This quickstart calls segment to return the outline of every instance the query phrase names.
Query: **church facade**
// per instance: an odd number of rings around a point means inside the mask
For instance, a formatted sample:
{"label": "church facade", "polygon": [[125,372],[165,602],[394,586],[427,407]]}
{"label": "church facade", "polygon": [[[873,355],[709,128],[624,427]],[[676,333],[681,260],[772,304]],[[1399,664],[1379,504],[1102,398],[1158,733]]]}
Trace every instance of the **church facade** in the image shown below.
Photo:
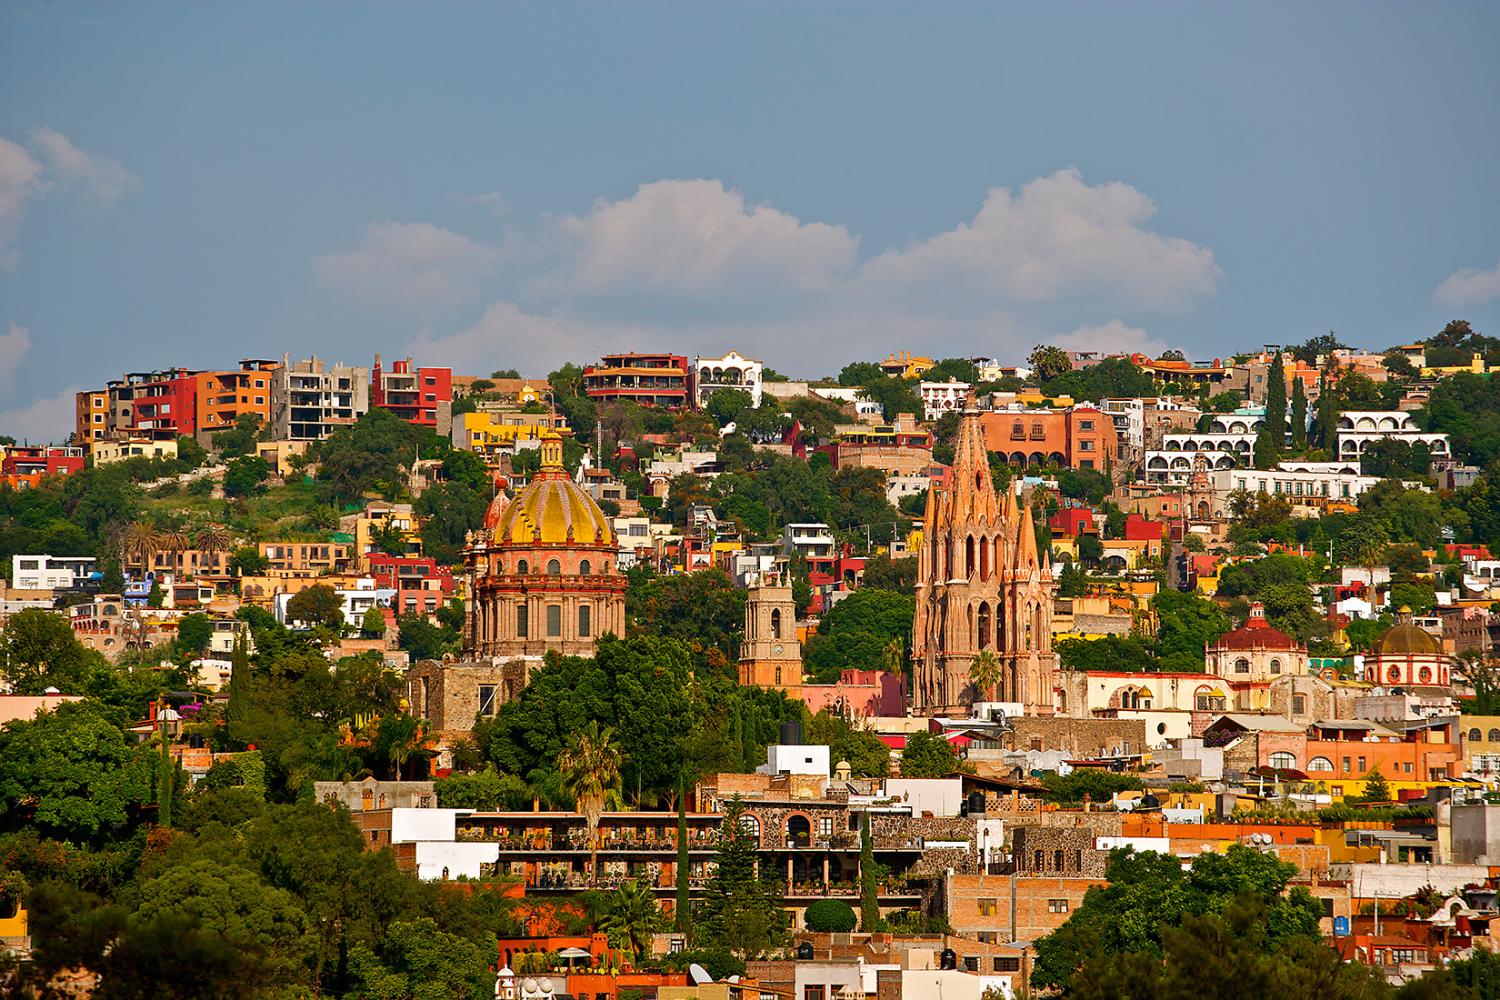
{"label": "church facade", "polygon": [[[966,410],[961,419],[949,488],[929,492],[923,523],[913,631],[913,711],[924,715],[965,712],[977,701],[1019,702],[1027,715],[1053,715],[1058,662],[1052,650],[1052,609],[1055,586],[1048,556],[1038,552],[1034,520],[1029,505],[1018,504],[1010,490],[1002,498],[994,488],[979,413]],[[998,661],[999,679],[992,689],[980,691],[970,677],[975,660],[985,652]]]}

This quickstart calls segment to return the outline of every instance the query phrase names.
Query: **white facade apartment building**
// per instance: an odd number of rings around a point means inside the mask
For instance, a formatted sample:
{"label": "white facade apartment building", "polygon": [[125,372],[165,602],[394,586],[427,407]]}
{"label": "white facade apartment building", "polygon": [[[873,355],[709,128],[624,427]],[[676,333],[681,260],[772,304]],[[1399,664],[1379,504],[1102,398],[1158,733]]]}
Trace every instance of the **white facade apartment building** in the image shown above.
{"label": "white facade apartment building", "polygon": [[746,392],[752,397],[752,406],[759,407],[762,396],[763,374],[763,362],[747,358],[732,350],[721,357],[713,358],[699,356],[694,359],[696,404],[700,409],[712,393],[718,389],[725,388]]}
{"label": "white facade apartment building", "polygon": [[944,413],[960,411],[964,407],[971,388],[969,383],[959,381],[941,382],[920,381],[919,386],[919,394],[924,410],[924,419],[930,421],[938,420]]}
{"label": "white facade apartment building", "polygon": [[1447,434],[1423,432],[1410,411],[1352,411],[1341,413],[1336,432],[1338,457],[1356,461],[1368,446],[1376,441],[1395,440],[1412,444],[1421,443],[1426,444],[1434,458],[1446,458],[1450,456]]}
{"label": "white facade apartment building", "polygon": [[1270,494],[1283,497],[1295,507],[1320,507],[1329,502],[1353,503],[1366,491],[1383,481],[1383,477],[1319,472],[1297,472],[1282,470],[1227,469],[1210,472],[1220,516],[1227,515],[1230,494],[1237,491]]}
{"label": "white facade apartment building", "polygon": [[79,579],[88,577],[96,571],[96,559],[91,556],[55,556],[43,554],[26,554],[12,556],[12,569],[11,586],[18,590],[63,590],[72,589]]}

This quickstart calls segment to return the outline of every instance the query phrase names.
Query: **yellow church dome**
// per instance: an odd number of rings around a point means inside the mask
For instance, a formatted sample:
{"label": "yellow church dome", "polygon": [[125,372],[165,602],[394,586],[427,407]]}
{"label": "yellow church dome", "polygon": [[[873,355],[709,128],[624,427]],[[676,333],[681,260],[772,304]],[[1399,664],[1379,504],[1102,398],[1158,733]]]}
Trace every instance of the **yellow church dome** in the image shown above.
{"label": "yellow church dome", "polygon": [[1440,655],[1443,651],[1441,643],[1427,631],[1407,620],[1400,622],[1394,626],[1376,643],[1375,652],[1381,655]]}
{"label": "yellow church dome", "polygon": [[590,495],[568,477],[562,465],[562,447],[560,438],[548,436],[541,442],[542,466],[530,484],[506,507],[494,529],[493,541],[498,544],[565,544],[570,541],[580,544],[617,544],[611,521]]}

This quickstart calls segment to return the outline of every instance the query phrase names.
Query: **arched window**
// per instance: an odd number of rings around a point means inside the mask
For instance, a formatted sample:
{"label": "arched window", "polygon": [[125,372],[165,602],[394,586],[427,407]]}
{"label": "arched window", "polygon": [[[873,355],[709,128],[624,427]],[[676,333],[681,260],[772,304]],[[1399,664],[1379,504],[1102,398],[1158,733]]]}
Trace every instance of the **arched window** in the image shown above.
{"label": "arched window", "polygon": [[1247,658],[1241,657],[1235,661],[1234,672],[1237,674],[1248,674],[1250,671],[1250,662]]}
{"label": "arched window", "polygon": [[592,569],[590,560],[585,559],[580,562],[579,574],[585,576],[591,575]]}
{"label": "arched window", "polygon": [[1270,670],[1272,674],[1280,674],[1282,665],[1280,659],[1272,659],[1270,665]]}
{"label": "arched window", "polygon": [[1293,753],[1284,751],[1280,751],[1271,754],[1269,758],[1269,763],[1272,768],[1279,769],[1295,769],[1296,765],[1296,759]]}
{"label": "arched window", "polygon": [[1482,734],[1480,729],[1476,727],[1469,730],[1468,735],[1468,740],[1475,742],[1481,741],[1482,737]]}
{"label": "arched window", "polygon": [[1489,729],[1487,738],[1489,742],[1500,742],[1500,729]]}
{"label": "arched window", "polygon": [[987,602],[982,602],[979,607],[978,616],[978,637],[977,648],[983,650],[991,647],[991,610]]}
{"label": "arched window", "polygon": [[755,815],[748,813],[742,813],[740,820],[740,824],[741,828],[758,839],[762,831],[759,819]]}
{"label": "arched window", "polygon": [[782,638],[782,617],[780,609],[773,609],[770,618],[770,622],[772,638],[778,640]]}
{"label": "arched window", "polygon": [[556,559],[550,559],[547,564],[547,575],[552,576],[557,576],[561,575],[561,568],[560,561]]}
{"label": "arched window", "polygon": [[1326,771],[1331,773],[1334,769],[1333,764],[1329,758],[1320,756],[1310,759],[1308,767],[1309,772]]}
{"label": "arched window", "polygon": [[1388,680],[1392,682],[1398,682],[1401,678],[1401,672],[1399,667],[1395,666],[1392,666],[1388,669],[1387,674]]}
{"label": "arched window", "polygon": [[966,578],[973,578],[976,569],[975,544],[973,536],[969,536],[966,541],[964,574]]}
{"label": "arched window", "polygon": [[520,575],[526,575],[529,571],[529,565],[526,559],[523,558],[517,561],[517,573]]}

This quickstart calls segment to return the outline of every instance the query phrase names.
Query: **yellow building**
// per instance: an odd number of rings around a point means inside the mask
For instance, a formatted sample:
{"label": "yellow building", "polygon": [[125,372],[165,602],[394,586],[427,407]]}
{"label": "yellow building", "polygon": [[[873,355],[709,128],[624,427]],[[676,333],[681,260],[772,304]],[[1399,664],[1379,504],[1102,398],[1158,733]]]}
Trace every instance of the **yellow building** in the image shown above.
{"label": "yellow building", "polygon": [[104,391],[81,391],[75,394],[75,421],[74,444],[83,447],[102,439],[107,431],[108,393]]}
{"label": "yellow building", "polygon": [[414,514],[412,505],[372,500],[360,514],[346,516],[340,519],[340,530],[353,535],[356,566],[361,570],[368,568],[368,555],[376,549],[376,535],[393,529],[399,531],[406,546],[406,551],[400,555],[420,555],[422,550],[420,534],[421,519]]}
{"label": "yellow building", "polygon": [[178,444],[176,440],[155,440],[148,438],[128,438],[115,440],[107,439],[94,440],[91,445],[91,457],[95,466],[100,466],[133,458],[156,458],[175,459],[178,455]]}
{"label": "yellow building", "polygon": [[474,411],[456,415],[452,421],[451,439],[454,447],[481,455],[491,465],[501,453],[512,454],[519,442],[539,441],[547,433],[570,435],[571,430],[554,427],[559,419],[548,413],[531,414],[515,411],[500,410],[496,411]]}
{"label": "yellow building", "polygon": [[1440,378],[1462,373],[1466,373],[1482,375],[1489,371],[1482,354],[1474,352],[1469,365],[1449,366],[1424,366],[1420,368],[1422,378]]}
{"label": "yellow building", "polygon": [[914,356],[909,351],[893,352],[878,365],[889,376],[911,379],[919,378],[937,364],[933,358],[922,356]]}

